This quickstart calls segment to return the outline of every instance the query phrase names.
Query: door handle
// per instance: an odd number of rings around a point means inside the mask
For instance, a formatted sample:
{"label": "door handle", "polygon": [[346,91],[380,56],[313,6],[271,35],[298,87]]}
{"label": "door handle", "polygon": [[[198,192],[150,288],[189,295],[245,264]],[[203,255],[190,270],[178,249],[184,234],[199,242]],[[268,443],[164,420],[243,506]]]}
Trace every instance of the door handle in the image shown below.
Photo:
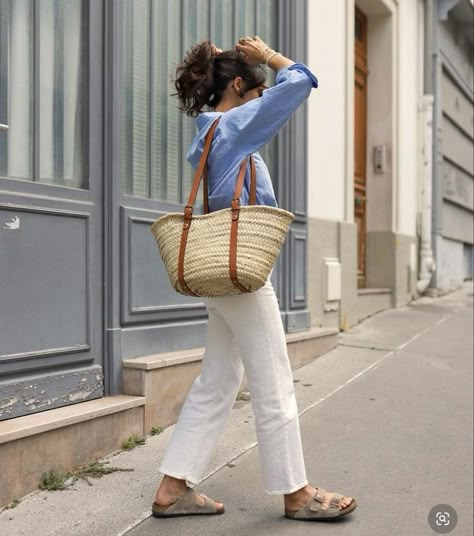
{"label": "door handle", "polygon": [[5,124],[1,124],[0,122],[0,130],[5,130],[6,132],[9,128],[9,126]]}

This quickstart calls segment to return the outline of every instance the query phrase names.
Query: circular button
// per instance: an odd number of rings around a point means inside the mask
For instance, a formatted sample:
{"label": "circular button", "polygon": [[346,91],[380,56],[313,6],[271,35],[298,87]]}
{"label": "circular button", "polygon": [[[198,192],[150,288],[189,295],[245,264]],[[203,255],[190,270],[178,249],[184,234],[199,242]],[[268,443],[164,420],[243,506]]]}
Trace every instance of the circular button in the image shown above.
{"label": "circular button", "polygon": [[428,521],[431,528],[438,534],[446,534],[452,531],[456,527],[458,519],[457,513],[452,506],[445,504],[438,504],[430,510],[428,517]]}

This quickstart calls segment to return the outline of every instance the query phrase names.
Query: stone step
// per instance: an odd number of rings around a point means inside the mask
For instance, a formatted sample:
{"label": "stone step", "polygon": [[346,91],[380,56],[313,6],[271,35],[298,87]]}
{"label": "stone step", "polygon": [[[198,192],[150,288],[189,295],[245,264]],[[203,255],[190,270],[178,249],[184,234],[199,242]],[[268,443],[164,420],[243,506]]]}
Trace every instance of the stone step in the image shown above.
{"label": "stone step", "polygon": [[355,306],[356,312],[356,317],[359,323],[365,319],[379,312],[392,308],[392,288],[361,288],[357,290],[357,301]]}
{"label": "stone step", "polygon": [[0,422],[0,473],[1,477],[0,496],[0,507],[37,489],[42,474],[54,468],[58,471],[64,473],[112,452],[120,448],[123,441],[133,434],[144,435],[144,416],[145,398],[141,396],[116,395],[78,403]]}

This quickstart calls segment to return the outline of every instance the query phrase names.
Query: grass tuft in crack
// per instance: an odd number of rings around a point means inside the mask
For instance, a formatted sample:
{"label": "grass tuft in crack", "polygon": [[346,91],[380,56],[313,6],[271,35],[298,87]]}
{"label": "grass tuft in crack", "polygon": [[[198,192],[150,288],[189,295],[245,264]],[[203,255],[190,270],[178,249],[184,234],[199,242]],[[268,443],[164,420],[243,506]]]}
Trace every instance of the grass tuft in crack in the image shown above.
{"label": "grass tuft in crack", "polygon": [[62,490],[66,488],[65,484],[68,478],[68,473],[62,473],[52,468],[49,472],[43,473],[40,479],[39,488],[46,490]]}
{"label": "grass tuft in crack", "polygon": [[45,490],[63,490],[65,489],[80,479],[84,480],[91,486],[92,484],[88,478],[100,478],[104,475],[119,471],[134,471],[130,468],[122,468],[110,466],[108,461],[99,461],[97,460],[86,465],[81,466],[70,472],[62,473],[54,469],[51,470],[43,474],[40,480],[39,487]]}
{"label": "grass tuft in crack", "polygon": [[100,478],[105,475],[115,472],[133,471],[133,468],[121,468],[109,465],[110,462],[96,460],[96,461],[84,466],[82,466],[72,472],[71,475],[74,482],[79,479],[83,479],[90,485],[92,485],[88,478]]}
{"label": "grass tuft in crack", "polygon": [[159,427],[152,427],[151,430],[151,435],[158,435],[162,433],[163,432],[163,428],[158,426]]}
{"label": "grass tuft in crack", "polygon": [[15,499],[4,507],[5,510],[14,508],[20,504],[20,500],[17,498],[15,498]]}
{"label": "grass tuft in crack", "polygon": [[129,437],[129,438],[122,442],[122,449],[127,450],[133,449],[137,446],[145,444],[146,438],[141,436],[133,435]]}

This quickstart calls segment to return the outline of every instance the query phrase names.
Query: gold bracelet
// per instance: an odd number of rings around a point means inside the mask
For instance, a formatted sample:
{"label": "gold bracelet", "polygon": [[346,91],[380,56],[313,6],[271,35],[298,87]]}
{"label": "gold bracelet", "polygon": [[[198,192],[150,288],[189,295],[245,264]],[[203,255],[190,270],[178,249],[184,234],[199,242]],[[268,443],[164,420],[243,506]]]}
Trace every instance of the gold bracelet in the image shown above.
{"label": "gold bracelet", "polygon": [[[269,47],[266,47],[268,48],[264,50],[264,54],[263,54],[264,56],[266,51],[267,53],[267,50],[270,54],[271,56],[273,51],[274,54],[275,52],[275,51]],[[261,63],[266,63],[265,60]]]}
{"label": "gold bracelet", "polygon": [[275,54],[270,55],[267,59],[265,63],[266,63],[266,66],[269,66],[269,62],[273,57],[277,55],[281,55],[281,53],[277,52],[273,53]]}
{"label": "gold bracelet", "polygon": [[271,51],[270,47],[267,46],[263,51],[262,54],[262,59],[261,63],[264,63],[265,61],[265,54],[270,51]]}

